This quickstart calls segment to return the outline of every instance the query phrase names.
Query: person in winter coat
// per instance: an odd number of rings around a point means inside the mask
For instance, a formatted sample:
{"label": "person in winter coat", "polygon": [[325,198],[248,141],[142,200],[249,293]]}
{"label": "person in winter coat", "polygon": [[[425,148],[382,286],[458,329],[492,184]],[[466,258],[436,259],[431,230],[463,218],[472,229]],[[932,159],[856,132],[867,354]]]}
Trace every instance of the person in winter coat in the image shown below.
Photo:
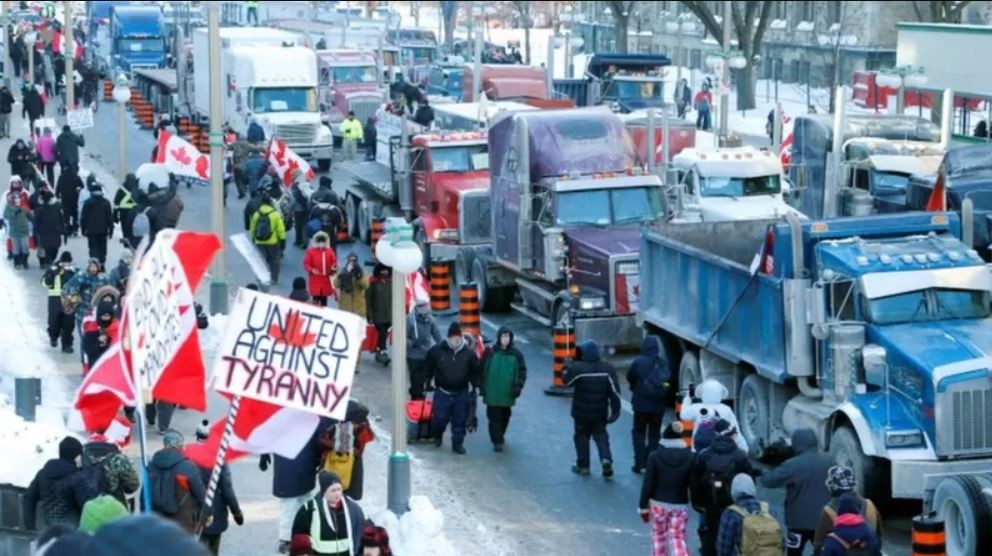
{"label": "person in winter coat", "polygon": [[34,221],[34,233],[37,239],[38,256],[41,268],[45,268],[53,263],[62,243],[65,232],[61,212],[61,207],[53,192],[50,188],[46,187],[39,193],[39,201],[34,207],[33,215]]}
{"label": "person in winter coat", "polygon": [[336,249],[338,244],[338,234],[344,223],[344,212],[337,194],[330,190],[329,183],[326,189],[321,188],[311,196],[311,207],[308,217],[308,227],[313,228],[315,227],[329,235],[331,248]]}
{"label": "person in winter coat", "polygon": [[338,309],[354,313],[364,318],[366,317],[366,297],[365,293],[369,285],[368,279],[365,275],[356,254],[352,252],[347,255],[345,263],[334,277],[332,283],[338,298]]}
{"label": "person in winter coat", "polygon": [[111,286],[105,286],[98,289],[93,296],[93,311],[94,318],[86,320],[82,326],[81,344],[88,366],[92,367],[120,334],[119,322],[120,300],[120,292]]}
{"label": "person in winter coat", "polygon": [[692,92],[687,80],[683,78],[676,85],[674,93],[674,99],[677,110],[677,118],[684,119],[692,99]]}
{"label": "person in winter coat", "polygon": [[42,283],[48,292],[47,323],[47,330],[51,347],[56,347],[61,339],[62,353],[72,353],[74,319],[70,312],[65,311],[62,300],[62,289],[78,271],[73,267],[71,253],[65,251],[61,255],[57,264],[50,265],[42,279]]}
{"label": "person in winter coat", "polygon": [[833,466],[834,460],[830,454],[819,451],[816,433],[810,428],[799,428],[792,432],[791,443],[796,455],[762,475],[761,480],[762,485],[767,488],[786,488],[785,513],[785,524],[787,528],[786,549],[787,556],[801,556],[807,543],[813,541],[821,510],[830,501],[830,494],[825,483],[829,469]]}
{"label": "person in winter coat", "polygon": [[56,161],[56,147],[55,140],[52,135],[52,130],[46,127],[43,131],[42,136],[37,139],[35,147],[38,159],[49,184],[55,184],[55,174],[54,170]]}
{"label": "person in winter coat", "polygon": [[[280,265],[286,239],[286,228],[280,211],[275,208],[272,198],[268,194],[263,192],[259,209],[252,215],[249,225],[249,236],[262,253],[268,265],[271,275],[271,285],[278,284]],[[259,224],[264,219],[265,223]]]}
{"label": "person in winter coat", "polygon": [[250,190],[250,197],[243,210],[243,215],[244,231],[249,231],[252,216],[258,211],[262,204],[263,195],[267,192],[272,181],[271,177],[265,176],[260,181],[258,187]]}
{"label": "person in winter coat", "polygon": [[470,409],[480,383],[479,361],[476,355],[473,337],[463,334],[460,325],[454,321],[449,327],[446,341],[439,343],[430,349],[424,362],[423,369],[427,381],[434,384],[433,412],[431,426],[435,446],[440,447],[443,441],[443,435],[450,421],[452,427],[451,438],[453,451],[457,454],[465,454],[464,442]]}
{"label": "person in winter coat", "polygon": [[5,204],[3,212],[3,220],[7,230],[7,235],[12,245],[12,252],[15,268],[27,269],[30,250],[30,220],[33,214],[31,208],[28,195],[20,178],[13,175],[10,179],[10,188],[5,197]]}
{"label": "person in winter coat", "polygon": [[292,179],[292,185],[289,192],[290,198],[290,202],[294,216],[295,246],[302,249],[305,248],[307,243],[306,234],[307,217],[309,212],[309,184],[306,183],[302,172],[295,169]]}
{"label": "person in winter coat", "polygon": [[377,150],[377,131],[374,119],[371,115],[367,120],[363,128],[363,142],[366,152],[366,161],[375,161]]}
{"label": "person in winter coat", "polygon": [[409,393],[412,400],[423,400],[426,378],[423,367],[428,353],[433,346],[444,341],[428,302],[422,301],[416,304],[412,313],[408,315],[406,323],[407,335],[407,362],[410,381]]}
{"label": "person in winter coat", "polygon": [[350,476],[350,483],[345,490],[345,494],[352,499],[359,500],[363,497],[364,475],[363,455],[366,445],[375,440],[375,435],[369,422],[369,408],[352,397],[348,404],[343,422],[331,422],[321,435],[319,441],[324,450],[322,460],[328,456],[330,452],[349,453],[353,454],[353,459]]}
{"label": "person in winter coat", "polygon": [[261,151],[256,148],[252,148],[249,154],[242,163],[241,168],[249,192],[256,190],[259,186],[259,182],[264,173],[266,162],[261,155]]}
{"label": "person in winter coat", "polygon": [[105,436],[96,433],[87,444],[83,446],[82,455],[82,470],[92,483],[100,494],[111,496],[122,504],[127,505],[127,496],[136,492],[140,485],[138,475],[134,465],[128,456],[122,453],[120,448],[116,443],[108,441]]}
{"label": "person in winter coat", "polygon": [[642,341],[640,353],[632,362],[626,377],[632,396],[633,420],[632,437],[634,452],[634,464],[632,469],[636,474],[644,471],[648,455],[657,447],[660,438],[662,421],[665,411],[665,400],[668,382],[670,375],[666,362],[660,355],[661,344],[657,336],[646,336]]}
{"label": "person in winter coat", "polygon": [[514,334],[508,327],[501,327],[496,334],[497,343],[486,354],[481,366],[482,372],[481,394],[485,405],[490,439],[496,452],[502,452],[505,444],[505,437],[515,401],[521,394],[527,377],[526,364],[522,352],[513,345]]}
{"label": "person in winter coat", "polygon": [[40,94],[35,86],[26,86],[23,93],[22,100],[22,118],[29,119],[29,128],[33,135],[35,127],[35,122],[44,116],[45,106]]}
{"label": "person in winter coat", "polygon": [[85,503],[82,510],[79,526],[79,531],[83,532],[90,535],[94,534],[104,526],[112,522],[126,517],[130,514],[126,506],[117,499],[109,495],[102,494],[90,500]]}
{"label": "person in winter coat", "polygon": [[[229,524],[228,520],[229,514],[239,526],[243,525],[244,517],[234,489],[229,466],[225,463],[222,467],[220,477],[212,503],[212,521],[206,526],[201,535],[201,541],[206,544],[212,554],[218,555],[222,535],[228,528]],[[205,442],[209,434],[209,421],[204,420],[196,431],[196,438],[198,442]],[[208,484],[212,472],[211,468],[200,467],[202,483]]]}
{"label": "person in winter coat", "polygon": [[64,230],[67,236],[75,236],[79,229],[78,215],[79,213],[79,196],[84,187],[83,181],[73,168],[72,170],[63,170],[58,179],[56,186],[56,195],[61,204]]}
{"label": "person in winter coat", "polygon": [[63,306],[74,312],[77,335],[82,339],[81,324],[90,308],[92,301],[97,290],[102,287],[108,285],[109,281],[101,270],[102,266],[98,260],[90,258],[88,262],[85,272],[76,273],[69,281],[64,284],[62,290]]}
{"label": "person in winter coat", "polygon": [[[741,553],[744,528],[744,516],[739,509],[750,514],[763,511],[767,513],[769,504],[758,500],[756,488],[753,478],[749,474],[742,473],[734,476],[730,489],[734,507],[729,507],[723,511],[719,519],[719,531],[716,544],[716,556],[737,556]],[[775,549],[775,553],[781,554],[781,544]]]}
{"label": "person in winter coat", "polygon": [[36,507],[40,505],[42,522],[44,526],[63,523],[77,528],[84,504],[95,495],[81,472],[78,463],[82,453],[82,443],[74,437],[66,437],[59,444],[59,458],[47,461],[31,482],[22,500],[22,508],[24,523],[33,530],[36,523]]}
{"label": "person in winter coat", "polygon": [[199,468],[182,453],[183,441],[182,437],[177,431],[169,431],[163,437],[163,448],[154,454],[148,470],[152,501],[152,509],[161,515],[174,522],[190,533],[194,532],[205,503],[205,486]]}
{"label": "person in winter coat", "polygon": [[392,556],[388,533],[385,528],[369,524],[364,528],[362,536],[362,556]]}
{"label": "person in winter coat", "polygon": [[128,281],[134,257],[134,252],[130,249],[124,249],[116,266],[111,271],[108,277],[109,283],[120,292],[125,292],[127,288],[127,281]]}
{"label": "person in winter coat", "polygon": [[252,118],[246,131],[246,140],[252,143],[264,143],[266,139],[264,130],[256,119]]}
{"label": "person in winter coat", "polygon": [[279,552],[285,553],[292,537],[294,521],[300,507],[310,499],[316,483],[316,477],[322,448],[318,440],[321,434],[331,423],[331,419],[321,418],[321,421],[316,428],[313,435],[303,447],[295,458],[289,459],[276,454],[260,456],[259,465],[260,470],[266,472],[271,462],[273,471],[272,494],[280,501],[280,514],[278,530]]}
{"label": "person in winter coat", "polygon": [[376,360],[383,364],[389,364],[389,357],[386,349],[389,329],[391,325],[392,297],[391,293],[392,269],[378,262],[373,270],[373,276],[365,293],[366,297],[367,320],[377,328],[378,338]]}
{"label": "person in winter coat", "polygon": [[701,512],[699,533],[701,546],[700,553],[704,556],[712,556],[716,554],[716,543],[723,511],[734,502],[731,486],[732,482],[737,475],[742,473],[750,475],[754,474],[747,454],[737,446],[735,439],[736,431],[725,419],[719,419],[713,427],[717,433],[709,447],[697,453],[696,463],[694,471],[693,506]]}
{"label": "person in winter coat", "polygon": [[574,421],[574,440],[576,452],[576,464],[572,466],[572,471],[581,475],[588,475],[590,471],[590,458],[589,445],[590,437],[595,441],[601,462],[603,475],[607,479],[613,475],[612,458],[607,430],[607,425],[619,419],[621,407],[618,383],[614,369],[607,363],[600,359],[600,346],[593,340],[586,340],[579,347],[580,353],[579,360],[570,362],[567,366],[563,378],[567,386],[574,388],[571,411],[571,415]]}
{"label": "person in winter coat", "polygon": [[[705,441],[699,446],[700,435],[713,428],[706,428],[706,423],[721,419],[726,420],[735,431],[739,431],[740,429],[735,413],[731,408],[721,401],[729,397],[729,392],[723,384],[714,379],[708,379],[695,386],[694,392],[687,392],[683,398],[680,419],[694,421],[693,438],[694,449],[698,452],[705,448]],[[735,439],[739,448],[746,453],[749,453],[749,446],[741,434],[735,434]]]}
{"label": "person in winter coat", "polygon": [[23,180],[28,171],[34,156],[31,149],[23,139],[17,139],[8,152],[7,160],[10,165],[11,177],[17,176]]}
{"label": "person in winter coat", "polygon": [[826,486],[831,495],[830,501],[822,508],[813,539],[813,556],[818,556],[822,554],[824,544],[829,534],[833,531],[839,514],[840,500],[845,497],[851,498],[857,503],[861,515],[878,540],[880,549],[882,538],[882,519],[878,510],[872,501],[861,497],[856,490],[857,482],[853,468],[843,466],[833,466],[828,470],[826,482]]}
{"label": "person in winter coat", "polygon": [[711,113],[713,102],[713,98],[708,86],[704,85],[701,89],[695,96],[693,103],[694,107],[697,112],[697,117],[696,128],[705,131],[709,131],[711,127]]}
{"label": "person in winter coat", "polygon": [[674,421],[665,428],[658,448],[651,452],[647,459],[639,504],[639,511],[641,519],[652,524],[653,556],[666,556],[670,554],[689,554],[686,531],[688,524],[695,455],[684,443],[681,437],[682,427],[680,421]]}
{"label": "person in winter coat", "polygon": [[341,479],[333,473],[323,471],[319,476],[319,493],[301,507],[294,518],[292,529],[293,536],[304,534],[310,537],[311,549],[316,556],[353,556],[358,554],[360,550],[362,533],[366,523],[365,515],[359,504],[344,494]]}
{"label": "person in winter coat", "polygon": [[305,278],[301,277],[297,277],[293,279],[291,292],[288,297],[292,300],[304,303],[309,303],[311,299],[307,289],[307,282]]}
{"label": "person in winter coat", "polygon": [[90,257],[99,260],[101,265],[105,264],[107,255],[107,241],[113,235],[114,225],[113,212],[111,204],[104,195],[104,190],[101,184],[95,182],[89,186],[90,197],[83,204],[80,217],[80,228],[82,233],[87,239]]}
{"label": "person in winter coat", "polygon": [[205,556],[209,554],[205,546],[171,521],[154,514],[145,513],[116,519],[104,525],[92,536],[77,532],[71,534],[83,536],[67,547],[61,545],[69,536],[62,537],[48,549],[50,555],[61,554],[105,556],[136,556],[140,554],[161,554],[191,556]]}
{"label": "person in winter coat", "polygon": [[413,121],[424,127],[430,127],[435,119],[434,111],[426,97],[424,97],[419,103],[413,119]]}
{"label": "person in winter coat", "polygon": [[64,125],[56,143],[57,156],[63,171],[70,166],[78,170],[80,161],[79,148],[85,146],[85,142],[83,136],[75,134],[71,129],[69,125]]}
{"label": "person in winter coat", "polygon": [[303,267],[307,274],[307,287],[315,304],[326,307],[330,297],[334,296],[334,289],[332,285],[332,279],[338,271],[336,254],[330,246],[330,239],[327,233],[319,231],[312,238],[311,245],[307,250],[303,258]]}
{"label": "person in winter coat", "polygon": [[10,137],[10,114],[12,113],[15,100],[7,86],[0,86],[0,138],[6,138]]}
{"label": "person in winter coat", "polygon": [[826,536],[820,556],[846,556],[852,548],[859,548],[874,556],[882,555],[880,540],[862,515],[862,509],[857,498],[849,494],[839,497],[837,509],[837,516],[832,531]]}
{"label": "person in winter coat", "polygon": [[114,217],[114,221],[120,224],[123,237],[128,243],[132,249],[137,248],[138,244],[133,232],[133,224],[136,214],[136,210],[137,204],[134,196],[139,187],[139,183],[137,178],[134,173],[130,173],[125,176],[122,187],[118,188],[113,199]]}

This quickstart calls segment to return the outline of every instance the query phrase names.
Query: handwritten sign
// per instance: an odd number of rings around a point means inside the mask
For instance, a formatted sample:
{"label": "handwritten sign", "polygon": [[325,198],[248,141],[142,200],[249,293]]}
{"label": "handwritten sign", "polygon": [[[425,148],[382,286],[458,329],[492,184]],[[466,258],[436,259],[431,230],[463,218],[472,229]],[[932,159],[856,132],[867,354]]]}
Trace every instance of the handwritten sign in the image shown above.
{"label": "handwritten sign", "polygon": [[213,385],[215,390],[340,419],[344,418],[365,330],[365,319],[353,313],[306,304],[251,290],[241,289],[238,293],[214,366]]}
{"label": "handwritten sign", "polygon": [[92,109],[88,107],[80,109],[68,111],[66,115],[66,122],[73,131],[94,127],[94,117]]}

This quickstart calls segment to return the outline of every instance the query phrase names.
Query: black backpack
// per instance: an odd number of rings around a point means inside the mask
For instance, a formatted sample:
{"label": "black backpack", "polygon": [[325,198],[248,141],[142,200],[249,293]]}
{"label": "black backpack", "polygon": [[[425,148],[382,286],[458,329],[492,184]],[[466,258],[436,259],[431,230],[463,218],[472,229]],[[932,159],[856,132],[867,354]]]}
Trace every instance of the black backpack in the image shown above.
{"label": "black backpack", "polygon": [[847,556],[871,556],[876,553],[871,551],[863,540],[859,539],[849,542],[846,541],[840,537],[837,533],[832,532],[827,536],[834,540],[844,549]]}
{"label": "black backpack", "polygon": [[265,212],[260,209],[258,213],[259,214],[254,233],[254,239],[258,242],[268,241],[272,238],[273,232],[271,221],[271,215],[274,210],[270,210],[269,212]]}
{"label": "black backpack", "polygon": [[667,391],[670,374],[661,358],[656,358],[653,366],[651,370],[643,380],[642,387],[644,393],[649,396],[656,399],[660,399],[664,398]]}
{"label": "black backpack", "polygon": [[707,506],[707,511],[714,510],[720,512],[734,503],[731,493],[731,484],[735,474],[735,466],[732,458],[719,455],[715,455],[709,459],[706,465],[703,488],[705,493],[705,502]]}
{"label": "black backpack", "polygon": [[169,516],[177,514],[188,493],[185,494],[182,501],[177,496],[177,489],[178,483],[176,470],[175,466],[164,469],[152,467],[148,469],[153,511]]}

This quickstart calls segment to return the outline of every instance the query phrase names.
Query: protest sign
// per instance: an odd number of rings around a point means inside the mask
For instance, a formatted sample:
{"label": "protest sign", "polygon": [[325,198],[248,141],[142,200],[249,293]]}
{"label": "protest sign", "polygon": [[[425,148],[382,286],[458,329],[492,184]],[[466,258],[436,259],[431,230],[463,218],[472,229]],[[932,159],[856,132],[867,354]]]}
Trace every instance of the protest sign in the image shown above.
{"label": "protest sign", "polygon": [[66,122],[73,131],[90,128],[94,127],[94,117],[92,109],[90,107],[74,110],[69,110],[66,114]]}
{"label": "protest sign", "polygon": [[214,366],[213,385],[215,390],[340,419],[344,418],[365,330],[365,319],[353,313],[297,302],[284,298],[242,288],[238,292]]}

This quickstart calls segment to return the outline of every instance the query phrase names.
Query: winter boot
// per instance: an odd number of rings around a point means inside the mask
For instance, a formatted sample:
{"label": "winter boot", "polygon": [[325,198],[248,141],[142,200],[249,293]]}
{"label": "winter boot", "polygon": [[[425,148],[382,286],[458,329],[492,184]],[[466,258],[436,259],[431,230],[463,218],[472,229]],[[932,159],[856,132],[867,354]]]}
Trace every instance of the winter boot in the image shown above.
{"label": "winter boot", "polygon": [[612,461],[603,459],[602,462],[602,473],[604,478],[611,478],[614,474],[612,466]]}
{"label": "winter boot", "polygon": [[586,476],[590,474],[590,471],[588,467],[581,467],[578,465],[573,465],[571,468],[572,472],[582,476]]}

